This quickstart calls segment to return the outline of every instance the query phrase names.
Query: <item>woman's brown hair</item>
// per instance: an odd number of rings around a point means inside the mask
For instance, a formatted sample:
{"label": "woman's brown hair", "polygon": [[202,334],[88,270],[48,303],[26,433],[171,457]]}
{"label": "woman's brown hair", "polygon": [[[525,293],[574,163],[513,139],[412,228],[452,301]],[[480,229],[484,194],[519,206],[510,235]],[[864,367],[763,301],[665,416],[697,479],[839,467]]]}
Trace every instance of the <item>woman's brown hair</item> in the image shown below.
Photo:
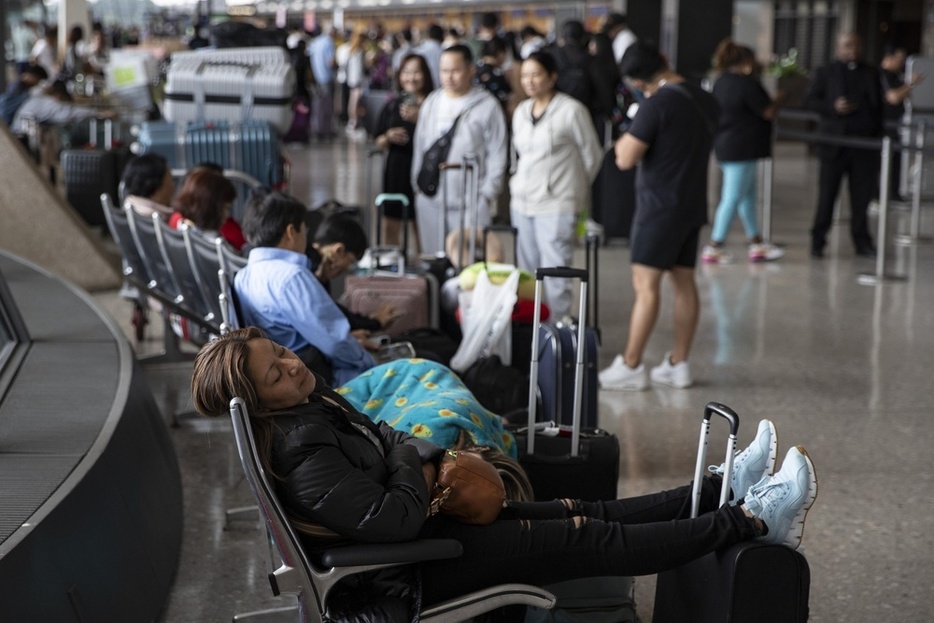
{"label": "woman's brown hair", "polygon": [[198,229],[214,231],[219,230],[226,217],[225,209],[236,199],[236,190],[232,183],[221,174],[206,167],[200,167],[192,170],[186,178],[178,195],[173,203],[174,207],[187,219],[193,222]]}
{"label": "woman's brown hair", "polygon": [[267,474],[277,476],[270,463],[273,422],[271,418],[254,417],[267,410],[259,404],[253,384],[247,373],[248,344],[250,340],[268,338],[263,331],[255,327],[247,327],[221,335],[201,348],[194,360],[191,385],[192,401],[197,412],[204,417],[215,418],[228,415],[230,401],[235,397],[242,398],[250,416],[250,423],[255,439],[259,455]]}
{"label": "woman's brown hair", "polygon": [[194,361],[191,385],[192,401],[197,412],[206,417],[220,417],[228,414],[230,400],[236,396],[243,399],[250,414],[261,411],[253,385],[246,372],[248,349],[248,341],[266,337],[263,331],[253,326],[229,332],[213,340],[200,349]]}
{"label": "woman's brown hair", "polygon": [[752,50],[748,47],[736,44],[732,39],[726,38],[719,43],[714,53],[714,65],[716,70],[724,71],[742,64],[755,61],[755,56]]}

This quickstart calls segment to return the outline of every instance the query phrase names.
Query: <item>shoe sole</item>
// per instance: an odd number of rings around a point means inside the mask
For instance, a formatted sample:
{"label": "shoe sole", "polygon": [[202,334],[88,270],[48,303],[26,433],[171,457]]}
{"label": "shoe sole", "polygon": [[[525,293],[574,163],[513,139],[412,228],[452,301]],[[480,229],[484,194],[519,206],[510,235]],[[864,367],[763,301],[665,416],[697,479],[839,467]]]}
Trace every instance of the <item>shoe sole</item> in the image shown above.
{"label": "shoe sole", "polygon": [[687,384],[680,383],[676,383],[670,380],[666,379],[660,379],[652,377],[651,379],[652,383],[669,387],[677,389],[685,389],[690,388],[694,384],[692,379]]}
{"label": "shoe sole", "polygon": [[785,537],[784,544],[796,550],[800,545],[803,537],[805,520],[808,512],[816,499],[818,491],[818,481],[816,471],[810,458],[807,452],[801,445],[795,447],[802,454],[806,461],[809,469],[809,483],[808,494],[804,504],[795,517],[789,530]]}
{"label": "shoe sole", "polygon": [[641,385],[619,385],[600,383],[600,389],[606,391],[643,391],[649,388],[649,384]]}

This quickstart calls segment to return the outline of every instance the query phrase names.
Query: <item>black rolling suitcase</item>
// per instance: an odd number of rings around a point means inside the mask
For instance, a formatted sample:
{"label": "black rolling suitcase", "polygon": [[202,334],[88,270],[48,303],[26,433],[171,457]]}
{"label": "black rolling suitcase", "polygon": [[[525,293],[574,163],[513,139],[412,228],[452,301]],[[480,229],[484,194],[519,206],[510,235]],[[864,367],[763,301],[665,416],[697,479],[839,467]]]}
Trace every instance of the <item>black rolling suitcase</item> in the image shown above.
{"label": "black rolling suitcase", "polygon": [[105,193],[114,198],[118,198],[118,186],[123,169],[129,157],[129,152],[114,148],[113,125],[110,120],[105,120],[103,145],[99,141],[97,121],[91,120],[88,148],[62,150],[60,158],[60,162],[67,200],[89,226],[102,226],[106,224],[100,198]]}
{"label": "black rolling suitcase", "polygon": [[[528,425],[516,431],[516,439],[520,462],[528,474],[537,500],[549,500],[557,498],[577,498],[589,501],[616,499],[620,457],[619,442],[616,436],[595,427],[582,427],[585,362],[584,351],[574,348],[573,343],[566,356],[573,356],[575,370],[571,404],[570,426],[537,422],[538,384],[540,379],[539,360],[540,352],[533,348],[530,381]],[[533,344],[539,343],[542,280],[547,277],[577,278],[581,280],[580,315],[586,318],[588,274],[586,270],[567,268],[540,269],[536,270],[535,314],[533,328]],[[575,343],[586,342],[584,323],[579,323]]]}
{"label": "black rolling suitcase", "polygon": [[592,185],[592,218],[603,226],[606,238],[629,238],[632,220],[635,209],[635,169],[621,171],[616,167],[614,150],[610,149],[605,155],[601,169]]}
{"label": "black rolling suitcase", "polygon": [[[653,621],[657,623],[799,623],[807,621],[809,612],[810,570],[806,559],[801,553],[783,545],[766,544],[753,541],[738,544],[658,575]],[[694,481],[692,516],[696,516],[711,416],[715,413],[727,419],[731,427],[721,499],[721,504],[728,500],[730,477],[739,421],[737,414],[725,405],[711,402],[705,408]]]}

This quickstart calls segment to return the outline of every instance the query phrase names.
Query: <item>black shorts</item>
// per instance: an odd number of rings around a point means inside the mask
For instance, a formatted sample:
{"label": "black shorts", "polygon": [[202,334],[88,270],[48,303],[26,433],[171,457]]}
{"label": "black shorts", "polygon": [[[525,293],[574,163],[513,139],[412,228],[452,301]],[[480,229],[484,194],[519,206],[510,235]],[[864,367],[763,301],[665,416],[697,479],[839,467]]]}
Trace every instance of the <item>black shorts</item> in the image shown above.
{"label": "black shorts", "polygon": [[394,219],[403,220],[414,221],[415,215],[414,202],[410,201],[409,205],[405,206],[401,201],[395,201],[391,200],[383,203],[381,207],[383,216]]}
{"label": "black shorts", "polygon": [[631,235],[631,262],[663,270],[669,270],[675,266],[694,268],[697,262],[700,226],[690,228],[668,227],[661,223],[634,223]]}

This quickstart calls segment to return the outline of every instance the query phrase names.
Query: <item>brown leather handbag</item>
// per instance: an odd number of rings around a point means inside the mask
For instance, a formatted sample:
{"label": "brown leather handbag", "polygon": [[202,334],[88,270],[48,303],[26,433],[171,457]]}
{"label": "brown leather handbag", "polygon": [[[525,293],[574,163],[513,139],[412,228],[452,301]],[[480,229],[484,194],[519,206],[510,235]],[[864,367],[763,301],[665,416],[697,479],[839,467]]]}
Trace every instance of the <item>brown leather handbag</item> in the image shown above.
{"label": "brown leather handbag", "polygon": [[506,501],[505,487],[497,468],[477,454],[472,452],[447,450],[441,460],[432,501],[428,510],[429,517],[439,512],[453,518],[462,523],[477,525],[487,525],[495,521]]}

